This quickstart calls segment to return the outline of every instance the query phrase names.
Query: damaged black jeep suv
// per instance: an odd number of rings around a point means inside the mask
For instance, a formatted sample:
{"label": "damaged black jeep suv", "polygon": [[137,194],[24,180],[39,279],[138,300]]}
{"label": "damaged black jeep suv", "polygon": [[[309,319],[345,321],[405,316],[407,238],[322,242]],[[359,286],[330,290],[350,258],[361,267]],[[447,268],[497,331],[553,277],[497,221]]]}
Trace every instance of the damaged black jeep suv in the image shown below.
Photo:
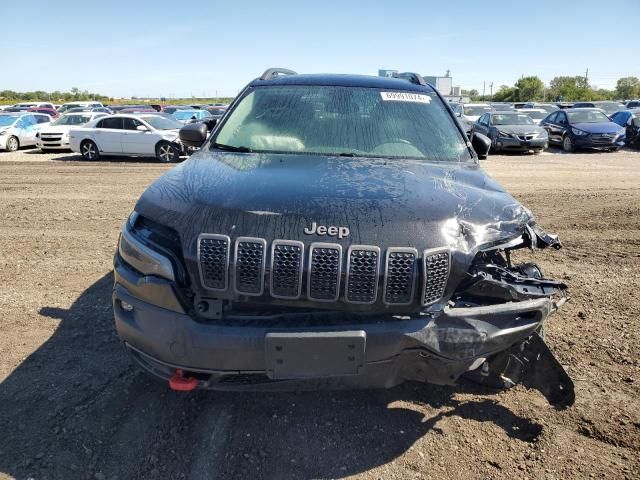
{"label": "damaged black jeep suv", "polygon": [[554,406],[568,406],[574,401],[573,384],[542,340],[543,322],[566,300],[566,285],[545,277],[535,263],[512,264],[512,252],[517,249],[561,248],[558,239],[540,229],[531,213],[481,170],[477,155],[485,155],[491,143],[479,134],[469,141],[444,99],[417,74],[400,74],[395,78],[342,75],[299,75],[284,69],[269,69],[240,93],[216,125],[192,124],[181,129],[181,142],[199,149],[189,160],[167,172],[146,190],[123,227],[115,260],[114,312],[117,331],[125,346],[140,364],[178,390],[349,387],[389,387],[406,380],[452,385],[463,376],[508,386],[521,382],[542,392]]}

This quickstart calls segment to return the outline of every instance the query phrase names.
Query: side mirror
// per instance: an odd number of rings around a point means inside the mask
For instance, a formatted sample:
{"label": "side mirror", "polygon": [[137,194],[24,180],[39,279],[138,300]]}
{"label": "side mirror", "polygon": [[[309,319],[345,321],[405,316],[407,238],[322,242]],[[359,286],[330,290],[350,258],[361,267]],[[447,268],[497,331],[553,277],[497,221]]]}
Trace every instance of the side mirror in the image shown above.
{"label": "side mirror", "polygon": [[491,147],[491,140],[486,136],[476,132],[473,132],[471,139],[471,144],[479,159],[486,159],[488,154]]}
{"label": "side mirror", "polygon": [[149,130],[146,126],[142,125],[140,125],[136,127],[136,130],[140,131],[145,132]]}
{"label": "side mirror", "polygon": [[191,124],[188,124],[181,128],[179,132],[179,136],[181,143],[187,146],[192,147],[199,147],[205,142],[208,133],[207,129],[207,125],[203,123],[195,123]]}

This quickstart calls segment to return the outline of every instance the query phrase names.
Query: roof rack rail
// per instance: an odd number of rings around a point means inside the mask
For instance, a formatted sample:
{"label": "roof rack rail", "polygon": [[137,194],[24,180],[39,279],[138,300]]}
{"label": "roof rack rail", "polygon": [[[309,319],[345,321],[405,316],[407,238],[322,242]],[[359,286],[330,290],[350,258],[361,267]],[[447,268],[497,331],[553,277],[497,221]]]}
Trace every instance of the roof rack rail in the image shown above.
{"label": "roof rack rail", "polygon": [[289,69],[281,68],[269,68],[261,75],[260,80],[272,80],[281,75],[295,75],[298,73]]}
{"label": "roof rack rail", "polygon": [[403,72],[401,73],[394,73],[392,77],[406,80],[414,84],[419,85],[426,86],[427,84],[424,79],[420,74],[412,72]]}

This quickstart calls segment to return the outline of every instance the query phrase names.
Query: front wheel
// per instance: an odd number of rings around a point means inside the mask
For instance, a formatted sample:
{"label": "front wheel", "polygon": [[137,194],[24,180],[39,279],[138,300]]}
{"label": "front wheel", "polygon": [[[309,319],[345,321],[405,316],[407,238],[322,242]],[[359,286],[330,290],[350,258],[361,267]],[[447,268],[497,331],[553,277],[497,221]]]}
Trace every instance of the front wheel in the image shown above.
{"label": "front wheel", "polygon": [[156,148],[156,157],[160,162],[165,163],[177,162],[179,159],[180,153],[176,147],[172,144],[167,142],[163,142],[158,144]]}
{"label": "front wheel", "polygon": [[574,147],[571,139],[569,135],[565,135],[563,139],[562,144],[563,151],[568,152],[572,152],[574,151]]}
{"label": "front wheel", "polygon": [[82,157],[86,160],[93,161],[98,159],[100,155],[97,146],[94,142],[89,140],[84,140],[81,144],[80,148]]}
{"label": "front wheel", "polygon": [[6,144],[6,150],[10,152],[14,152],[18,150],[19,148],[19,141],[17,137],[13,136],[12,136],[7,139]]}

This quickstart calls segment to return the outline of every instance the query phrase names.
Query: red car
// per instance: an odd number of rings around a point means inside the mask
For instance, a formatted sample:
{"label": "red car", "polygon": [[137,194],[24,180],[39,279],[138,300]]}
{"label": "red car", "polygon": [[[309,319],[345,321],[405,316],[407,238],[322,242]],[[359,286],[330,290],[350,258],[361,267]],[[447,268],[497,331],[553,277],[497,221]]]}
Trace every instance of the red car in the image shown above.
{"label": "red car", "polygon": [[49,115],[50,116],[54,119],[59,117],[60,115],[56,110],[48,108],[30,108],[26,111],[33,112],[35,112]]}

